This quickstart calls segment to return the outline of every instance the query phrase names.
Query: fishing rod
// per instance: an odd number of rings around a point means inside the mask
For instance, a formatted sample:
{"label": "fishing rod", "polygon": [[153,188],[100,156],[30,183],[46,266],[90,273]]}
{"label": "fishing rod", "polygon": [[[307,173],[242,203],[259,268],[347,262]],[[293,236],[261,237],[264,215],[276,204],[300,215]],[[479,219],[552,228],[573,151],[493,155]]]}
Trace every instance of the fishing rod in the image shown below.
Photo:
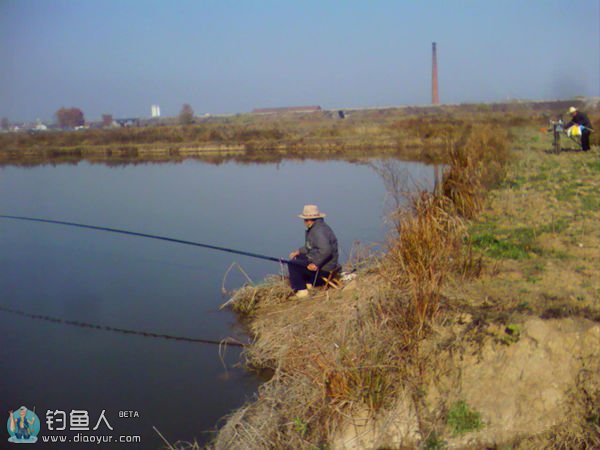
{"label": "fishing rod", "polygon": [[[5,219],[62,225],[81,228],[115,233],[160,240],[199,247],[247,256],[265,260],[288,264],[297,264],[297,262],[288,260],[283,258],[277,258],[265,255],[185,240],[106,227],[82,224],[78,223],[20,216],[4,215],[0,215],[0,219]],[[34,319],[80,327],[140,336],[198,343],[220,345],[227,345],[243,347],[245,344],[232,338],[227,338],[221,341],[172,335],[143,331],[127,329],[71,320],[67,320],[55,317],[37,314],[34,314],[0,305],[0,311]]]}
{"label": "fishing rod", "polygon": [[276,262],[283,264],[302,264],[295,261],[282,258],[278,258],[265,255],[218,246],[162,236],[119,229],[99,226],[89,225],[71,222],[21,216],[4,215],[0,215],[0,219],[7,219],[61,225],[109,232],[127,235],[147,238],[166,241],[186,245],[195,246],[225,252]]}

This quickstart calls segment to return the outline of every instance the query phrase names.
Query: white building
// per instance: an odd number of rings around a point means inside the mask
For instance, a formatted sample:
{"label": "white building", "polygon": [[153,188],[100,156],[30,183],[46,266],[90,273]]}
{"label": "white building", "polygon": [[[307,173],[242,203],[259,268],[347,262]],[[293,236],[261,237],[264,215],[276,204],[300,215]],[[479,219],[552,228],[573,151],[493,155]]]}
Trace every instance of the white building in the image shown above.
{"label": "white building", "polygon": [[36,124],[33,129],[37,131],[45,131],[49,128],[43,123],[42,123],[40,119],[37,119]]}
{"label": "white building", "polygon": [[156,118],[160,117],[160,109],[159,105],[152,105],[151,108],[151,116],[152,118]]}

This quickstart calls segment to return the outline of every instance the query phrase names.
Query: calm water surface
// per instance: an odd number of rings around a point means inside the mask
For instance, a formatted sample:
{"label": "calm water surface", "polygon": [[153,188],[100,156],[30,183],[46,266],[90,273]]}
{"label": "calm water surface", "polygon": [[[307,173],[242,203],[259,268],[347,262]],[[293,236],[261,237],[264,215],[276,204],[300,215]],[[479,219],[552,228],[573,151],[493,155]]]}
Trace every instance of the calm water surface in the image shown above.
{"label": "calm water surface", "polygon": [[[384,221],[386,193],[381,177],[368,165],[343,162],[286,162],[276,165],[244,165],[229,163],[216,166],[194,161],[179,163],[112,167],[87,164],[0,169],[0,214],[21,215],[112,227],[223,246],[285,258],[290,250],[303,244],[303,224],[296,216],[305,203],[317,203],[328,216],[327,220],[339,237],[342,259],[346,259],[353,242],[382,242],[385,235]],[[142,444],[64,444],[64,448],[160,448],[162,443],[151,427],[156,426],[167,439],[206,442],[222,417],[254,396],[259,382],[254,376],[232,366],[239,361],[239,349],[229,347],[225,355],[226,370],[221,362],[217,346],[122,334],[43,321],[0,311],[0,401],[5,412],[23,405],[35,410],[42,422],[41,435],[89,436],[96,435],[140,435]],[[157,333],[219,340],[230,335],[244,339],[230,311],[219,311],[223,275],[232,262],[238,262],[255,281],[280,269],[275,263],[193,247],[133,237],[53,225],[0,220],[0,307],[65,319]],[[97,431],[70,431],[69,414],[72,410],[87,411],[91,430],[104,410],[112,431],[102,421]],[[419,164],[394,162],[426,186],[431,183],[432,169]],[[48,431],[46,412],[65,411],[67,419],[65,431]],[[238,272],[226,278],[226,288],[240,286],[244,280]],[[135,411],[133,418],[120,417],[119,411]],[[0,440],[9,438],[5,430]]]}

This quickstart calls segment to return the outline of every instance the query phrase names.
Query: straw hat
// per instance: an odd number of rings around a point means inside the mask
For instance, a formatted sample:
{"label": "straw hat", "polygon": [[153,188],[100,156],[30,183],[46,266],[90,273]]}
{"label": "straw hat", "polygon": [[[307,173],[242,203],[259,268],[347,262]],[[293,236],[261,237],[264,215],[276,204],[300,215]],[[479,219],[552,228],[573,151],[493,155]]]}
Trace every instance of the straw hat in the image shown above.
{"label": "straw hat", "polygon": [[315,219],[322,218],[326,217],[326,214],[320,212],[318,206],[316,205],[304,205],[304,206],[302,214],[301,214],[297,216],[303,219]]}
{"label": "straw hat", "polygon": [[577,112],[577,109],[575,107],[571,106],[568,111],[568,113],[572,114]]}

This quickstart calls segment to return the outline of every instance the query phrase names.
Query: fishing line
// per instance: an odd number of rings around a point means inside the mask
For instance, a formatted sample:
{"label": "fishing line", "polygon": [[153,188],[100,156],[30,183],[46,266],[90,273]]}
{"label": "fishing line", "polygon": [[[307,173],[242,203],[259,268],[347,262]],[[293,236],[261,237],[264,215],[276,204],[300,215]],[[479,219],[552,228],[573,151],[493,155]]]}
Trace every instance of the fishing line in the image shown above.
{"label": "fishing line", "polygon": [[224,339],[220,341],[214,340],[170,335],[144,331],[127,329],[77,321],[71,320],[67,320],[51,316],[28,313],[23,311],[10,308],[0,305],[0,311],[9,313],[32,319],[41,320],[54,323],[99,330],[116,332],[121,334],[136,335],[146,337],[205,344],[222,345],[228,345],[240,347],[244,347],[245,344],[230,337]]}
{"label": "fishing line", "polygon": [[147,238],[194,246],[225,252],[281,263],[290,264],[302,264],[297,262],[282,258],[278,258],[265,255],[212,245],[162,236],[106,227],[82,224],[78,223],[20,216],[4,215],[0,215],[0,218],[43,223],[55,224],[115,233]]}

